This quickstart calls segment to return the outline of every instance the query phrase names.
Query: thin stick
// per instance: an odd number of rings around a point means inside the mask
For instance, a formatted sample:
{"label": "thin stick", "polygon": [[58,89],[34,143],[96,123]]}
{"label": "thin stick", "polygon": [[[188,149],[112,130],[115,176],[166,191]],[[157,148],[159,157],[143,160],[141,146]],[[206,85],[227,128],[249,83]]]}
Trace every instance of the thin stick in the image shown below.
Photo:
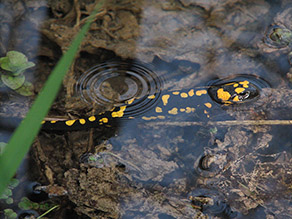
{"label": "thin stick", "polygon": [[242,120],[229,120],[225,121],[219,121],[199,122],[150,122],[145,124],[150,126],[154,125],[163,126],[179,126],[183,127],[188,126],[197,126],[210,125],[229,126],[243,126],[262,125],[292,125],[292,120]]}

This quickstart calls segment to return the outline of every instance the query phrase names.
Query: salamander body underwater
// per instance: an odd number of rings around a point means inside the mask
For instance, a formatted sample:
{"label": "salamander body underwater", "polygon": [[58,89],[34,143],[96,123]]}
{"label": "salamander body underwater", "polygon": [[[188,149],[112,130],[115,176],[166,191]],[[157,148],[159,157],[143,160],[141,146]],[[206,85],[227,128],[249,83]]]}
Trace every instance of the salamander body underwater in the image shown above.
{"label": "salamander body underwater", "polygon": [[252,101],[259,97],[260,92],[260,88],[251,81],[249,80],[250,76],[245,78],[241,76],[236,79],[226,79],[221,80],[214,85],[211,85],[206,88],[201,88],[168,92],[166,93],[150,95],[144,98],[150,101],[156,101],[150,109],[144,114],[136,116],[132,116],[130,112],[133,105],[134,107],[139,98],[133,98],[126,101],[124,105],[115,107],[108,111],[85,118],[65,120],[61,120],[43,121],[43,130],[77,130],[90,128],[100,126],[100,125],[109,126],[117,120],[122,119],[140,119],[146,121],[152,121],[163,120],[178,115],[188,115],[198,113],[208,119],[210,118],[210,112],[224,106],[239,104]]}

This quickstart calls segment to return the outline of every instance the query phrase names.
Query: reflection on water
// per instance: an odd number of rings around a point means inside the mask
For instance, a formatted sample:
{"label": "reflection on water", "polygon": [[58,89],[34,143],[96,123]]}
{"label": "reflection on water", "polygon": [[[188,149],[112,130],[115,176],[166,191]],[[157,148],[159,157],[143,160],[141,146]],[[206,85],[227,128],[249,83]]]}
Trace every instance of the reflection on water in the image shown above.
{"label": "reflection on water", "polygon": [[[291,218],[291,125],[280,125],[282,120],[291,121],[291,84],[287,76],[291,75],[291,6],[288,1],[220,1],[136,1],[107,1],[106,6],[93,23],[74,65],[64,81],[63,88],[49,114],[49,118],[84,122],[78,118],[94,116],[113,105],[121,110],[110,112],[105,115],[123,117],[126,112],[128,117],[134,116],[141,118],[128,121],[118,120],[115,126],[106,125],[78,131],[42,131],[35,141],[31,152],[28,176],[19,175],[22,184],[16,192],[15,204],[25,195],[23,191],[27,182],[38,181],[38,188],[44,188],[51,198],[47,200],[30,200],[42,206],[46,204],[66,203],[50,213],[48,218],[65,218],[76,214],[93,218],[251,218]],[[43,83],[58,59],[61,52],[66,51],[74,35],[87,17],[94,5],[94,1],[23,1],[13,5],[13,1],[8,0],[6,4],[2,3],[0,47],[1,56],[12,49],[20,50],[31,59],[38,59],[35,75],[35,92],[39,91]],[[25,115],[27,104],[10,91],[1,91],[1,114],[19,117]],[[0,133],[1,141],[7,141],[8,125],[5,121],[1,123],[6,132]],[[270,120],[270,125],[255,125],[256,120],[261,122]],[[49,10],[48,17],[41,25],[45,10]],[[28,209],[42,214],[44,209]],[[223,123],[228,120],[235,123],[231,126]],[[4,209],[16,207],[6,203]],[[220,121],[223,125],[212,123],[207,121]],[[41,33],[41,43],[36,46],[39,41],[39,29]],[[126,102],[127,110],[120,108]],[[165,120],[155,120],[159,117],[165,116]],[[166,123],[176,121],[177,126]],[[186,121],[197,122],[190,126]],[[135,98],[137,105],[130,103]],[[254,121],[253,125],[244,121]]]}

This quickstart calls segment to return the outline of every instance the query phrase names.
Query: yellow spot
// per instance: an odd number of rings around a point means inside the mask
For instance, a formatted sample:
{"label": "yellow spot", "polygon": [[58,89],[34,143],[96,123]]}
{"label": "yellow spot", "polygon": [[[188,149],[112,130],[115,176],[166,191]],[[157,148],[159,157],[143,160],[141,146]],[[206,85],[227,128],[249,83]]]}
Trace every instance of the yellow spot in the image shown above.
{"label": "yellow spot", "polygon": [[101,119],[100,118],[99,122],[104,123],[108,123],[108,118],[105,118],[105,117]]}
{"label": "yellow spot", "polygon": [[172,92],[173,95],[179,95],[179,92],[177,91]]}
{"label": "yellow spot", "polygon": [[170,110],[169,109],[168,113],[173,115],[177,115],[178,113],[178,109],[176,108],[174,108]]}
{"label": "yellow spot", "polygon": [[136,117],[129,116],[131,117],[127,117],[130,119],[134,119]]}
{"label": "yellow spot", "polygon": [[162,112],[162,108],[158,107],[156,107],[155,110],[157,113],[161,113]]}
{"label": "yellow spot", "polygon": [[83,125],[84,124],[86,123],[85,119],[79,119],[79,123]]}
{"label": "yellow spot", "polygon": [[212,104],[210,103],[206,103],[204,104],[207,108],[211,108],[212,106]]}
{"label": "yellow spot", "polygon": [[148,99],[154,99],[155,97],[155,95],[152,95],[148,96]]}
{"label": "yellow spot", "polygon": [[237,88],[236,87],[235,91],[238,95],[239,94],[245,90],[245,88],[239,88],[241,87]]}
{"label": "yellow spot", "polygon": [[123,117],[124,113],[124,111],[126,108],[126,106],[121,106],[119,111],[115,112],[112,112],[111,116],[112,114],[112,117]]}
{"label": "yellow spot", "polygon": [[53,120],[51,121],[49,122],[51,123],[56,123],[58,121]]}
{"label": "yellow spot", "polygon": [[42,121],[41,124],[43,124],[47,121]]}
{"label": "yellow spot", "polygon": [[168,102],[168,100],[170,96],[171,95],[163,95],[162,97],[163,105],[166,106]]}
{"label": "yellow spot", "polygon": [[207,90],[197,90],[196,93],[197,96],[201,96],[203,94],[207,94]]}
{"label": "yellow spot", "polygon": [[187,98],[188,96],[188,94],[183,92],[182,94],[181,92],[180,96],[183,98]]}
{"label": "yellow spot", "polygon": [[204,112],[206,115],[208,119],[210,117],[207,111],[205,109]]}
{"label": "yellow spot", "polygon": [[87,119],[91,122],[92,122],[96,120],[96,117],[94,116],[92,116]]}
{"label": "yellow spot", "polygon": [[68,120],[64,123],[68,126],[72,126],[75,122],[77,120]]}
{"label": "yellow spot", "polygon": [[224,101],[224,105],[228,106],[229,105],[233,103],[230,101]]}
{"label": "yellow spot", "polygon": [[244,88],[248,88],[249,86],[248,87],[249,81],[245,81],[247,80],[240,82],[238,83],[242,85],[243,85]]}
{"label": "yellow spot", "polygon": [[180,112],[185,112],[185,109],[184,108],[180,108]]}
{"label": "yellow spot", "polygon": [[[115,107],[113,107],[110,111],[112,111],[110,112],[114,111]],[[100,115],[103,114],[102,112]]]}
{"label": "yellow spot", "polygon": [[158,119],[165,119],[165,116],[157,116]]}
{"label": "yellow spot", "polygon": [[194,96],[194,90],[192,88],[188,93],[188,94],[190,97]]}
{"label": "yellow spot", "polygon": [[221,88],[217,90],[217,95],[218,99],[220,99],[224,101],[230,100],[228,99],[232,96],[229,94],[229,92],[223,90],[223,88]]}
{"label": "yellow spot", "polygon": [[234,87],[238,87],[239,85],[240,84],[236,83],[232,86]]}
{"label": "yellow spot", "polygon": [[191,113],[193,111],[191,107],[186,107],[186,113]]}
{"label": "yellow spot", "polygon": [[135,99],[136,98],[133,98],[131,99],[126,102],[128,105],[132,104]]}
{"label": "yellow spot", "polygon": [[234,85],[236,83],[234,82],[231,82],[223,85],[227,86]]}
{"label": "yellow spot", "polygon": [[238,95],[237,97],[236,95],[233,99],[234,103],[235,102],[239,101]]}
{"label": "yellow spot", "polygon": [[157,117],[154,116],[148,117],[143,116],[142,119],[147,121],[156,119]]}

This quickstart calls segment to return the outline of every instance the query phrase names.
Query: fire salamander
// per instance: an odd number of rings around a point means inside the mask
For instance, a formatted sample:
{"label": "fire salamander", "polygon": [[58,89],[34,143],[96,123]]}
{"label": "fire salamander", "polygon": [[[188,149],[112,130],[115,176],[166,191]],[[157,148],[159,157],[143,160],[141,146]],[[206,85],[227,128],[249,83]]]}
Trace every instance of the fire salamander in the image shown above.
{"label": "fire salamander", "polygon": [[115,107],[111,110],[86,118],[58,121],[43,121],[43,130],[77,130],[95,127],[101,125],[111,126],[111,123],[122,118],[131,119],[138,118],[146,121],[157,120],[162,120],[178,114],[190,114],[195,112],[199,112],[205,116],[203,117],[210,118],[209,112],[214,108],[233,104],[237,104],[251,101],[259,96],[259,88],[254,84],[248,80],[236,81],[230,81],[230,79],[228,83],[221,82],[221,84],[211,85],[206,89],[192,89],[185,91],[174,91],[163,94],[157,98],[157,96],[153,95],[146,97],[150,101],[156,98],[156,105],[149,109],[145,114],[136,116],[131,116],[131,106],[133,106],[138,99],[132,99],[127,101],[124,106]]}

